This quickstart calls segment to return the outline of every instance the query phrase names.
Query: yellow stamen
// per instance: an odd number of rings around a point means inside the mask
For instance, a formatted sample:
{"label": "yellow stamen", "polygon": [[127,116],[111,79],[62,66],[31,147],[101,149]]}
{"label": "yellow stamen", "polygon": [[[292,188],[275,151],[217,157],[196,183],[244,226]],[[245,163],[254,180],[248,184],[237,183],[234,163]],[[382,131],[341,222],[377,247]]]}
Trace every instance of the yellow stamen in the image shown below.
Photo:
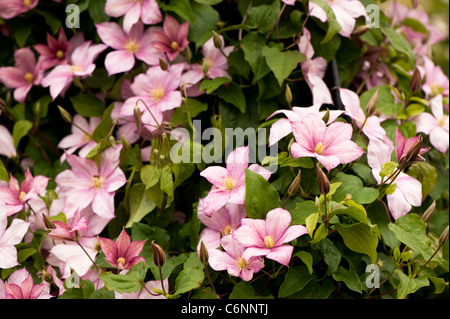
{"label": "yellow stamen", "polygon": [[205,71],[206,73],[213,65],[213,61],[210,59],[203,59],[203,68]]}
{"label": "yellow stamen", "polygon": [[138,49],[138,45],[135,40],[130,40],[126,43],[125,47],[129,52],[133,53],[137,51]]}
{"label": "yellow stamen", "polygon": [[315,146],[314,152],[320,155],[324,151],[325,147],[325,145],[320,142],[318,144],[317,142],[316,148]]}
{"label": "yellow stamen", "polygon": [[125,258],[121,257],[119,257],[116,262],[117,264],[122,266],[123,267],[124,267],[126,260],[125,262]]}
{"label": "yellow stamen", "polygon": [[229,177],[224,180],[224,185],[226,190],[230,190],[234,189],[236,185],[236,181],[233,178]]}
{"label": "yellow stamen", "polygon": [[102,186],[103,182],[102,178],[98,176],[94,176],[93,181],[93,186],[96,188],[100,188]]}
{"label": "yellow stamen", "polygon": [[243,269],[247,268],[249,264],[243,257],[239,257],[239,258],[236,262],[236,264],[239,268]]}
{"label": "yellow stamen", "polygon": [[170,45],[170,47],[173,51],[177,51],[179,47],[178,43],[176,41],[172,41]]}
{"label": "yellow stamen", "polygon": [[23,3],[24,6],[29,7],[32,3],[32,1],[30,0],[24,0]]}
{"label": "yellow stamen", "polygon": [[19,196],[19,200],[22,202],[24,198],[27,194],[25,192],[21,191]]}
{"label": "yellow stamen", "polygon": [[275,244],[274,240],[272,236],[269,235],[265,237],[264,240],[265,247],[269,249],[273,248]]}
{"label": "yellow stamen", "polygon": [[72,67],[72,71],[74,72],[78,72],[84,70],[82,68],[74,65],[70,66]]}
{"label": "yellow stamen", "polygon": [[440,120],[439,118],[438,125],[442,127],[445,123],[447,116],[444,115]]}
{"label": "yellow stamen", "polygon": [[28,72],[24,75],[24,79],[29,83],[32,83],[34,81],[34,77],[32,73]]}
{"label": "yellow stamen", "polygon": [[431,90],[431,95],[434,96],[441,94],[443,92],[443,88],[438,84],[440,83],[432,83],[429,85]]}
{"label": "yellow stamen", "polygon": [[65,57],[63,56],[65,56],[63,51],[61,50],[57,50],[56,55],[57,58],[61,60]]}
{"label": "yellow stamen", "polygon": [[161,100],[164,96],[165,91],[161,88],[156,88],[151,91],[150,94],[153,98],[153,100],[157,101]]}
{"label": "yellow stamen", "polygon": [[232,226],[228,225],[224,228],[223,233],[225,235],[230,235],[231,233],[232,228],[230,227]]}

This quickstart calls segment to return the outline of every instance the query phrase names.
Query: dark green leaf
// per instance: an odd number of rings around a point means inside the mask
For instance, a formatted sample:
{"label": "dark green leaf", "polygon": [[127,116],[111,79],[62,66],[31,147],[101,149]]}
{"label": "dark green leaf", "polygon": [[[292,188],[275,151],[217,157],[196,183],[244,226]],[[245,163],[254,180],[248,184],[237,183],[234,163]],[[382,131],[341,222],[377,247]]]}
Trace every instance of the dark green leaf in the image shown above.
{"label": "dark green leaf", "polygon": [[269,211],[275,208],[280,207],[281,202],[278,193],[273,186],[260,175],[251,171],[247,169],[245,171],[245,188],[246,186],[245,204],[247,215],[250,218],[263,219]]}

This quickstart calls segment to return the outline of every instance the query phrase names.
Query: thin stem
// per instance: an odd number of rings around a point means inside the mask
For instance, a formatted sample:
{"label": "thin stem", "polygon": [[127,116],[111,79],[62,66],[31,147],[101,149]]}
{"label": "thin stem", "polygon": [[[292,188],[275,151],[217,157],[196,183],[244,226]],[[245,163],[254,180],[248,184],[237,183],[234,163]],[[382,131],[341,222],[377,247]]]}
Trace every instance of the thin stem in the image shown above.
{"label": "thin stem", "polygon": [[162,290],[163,291],[166,296],[167,294],[167,292],[165,290],[164,283],[162,275],[162,268],[161,266],[157,267],[159,268],[159,272],[161,284]]}
{"label": "thin stem", "polygon": [[205,262],[205,271],[208,279],[211,285],[212,290],[213,288],[214,293],[218,300],[219,298],[220,300],[220,296],[218,295],[212,280],[210,276],[210,273],[207,268],[207,264]]}
{"label": "thin stem", "polygon": [[88,257],[97,270],[99,274],[101,271],[94,261],[91,257],[87,252],[84,247],[80,244],[78,240],[75,240],[75,241],[80,247]]}

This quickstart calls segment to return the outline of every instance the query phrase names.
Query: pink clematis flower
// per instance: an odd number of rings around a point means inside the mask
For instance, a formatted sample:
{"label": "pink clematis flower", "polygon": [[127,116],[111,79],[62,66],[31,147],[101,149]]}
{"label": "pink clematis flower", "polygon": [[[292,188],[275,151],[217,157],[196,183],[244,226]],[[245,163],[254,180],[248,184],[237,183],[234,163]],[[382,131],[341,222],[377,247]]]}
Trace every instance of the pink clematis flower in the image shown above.
{"label": "pink clematis flower", "polygon": [[249,149],[247,145],[246,147],[238,147],[228,155],[226,163],[226,168],[219,166],[211,166],[202,171],[200,175],[206,178],[213,185],[209,193],[203,200],[203,211],[206,216],[210,216],[228,203],[239,204],[244,204],[245,200],[245,169],[248,169],[263,176],[267,180],[271,176],[271,172],[257,164],[253,164],[249,166]]}
{"label": "pink clematis flower", "polygon": [[[277,114],[283,113],[288,118],[286,119],[282,118],[272,124],[269,137],[269,146],[273,145],[280,140],[292,132],[292,124],[296,122],[300,122],[306,115],[311,114],[317,114],[323,117],[327,111],[320,111],[321,105],[317,104],[309,107],[292,107],[292,110],[278,110],[271,114],[266,120],[268,120]],[[344,111],[330,110],[329,113],[329,118],[326,124],[330,124],[336,120]]]}
{"label": "pink clematis flower", "polygon": [[140,241],[133,241],[132,243],[128,234],[124,228],[116,240],[116,241],[106,238],[99,237],[99,241],[102,249],[106,257],[105,260],[112,266],[117,268],[121,270],[130,269],[134,265],[140,262],[145,262],[144,257],[139,256],[145,244],[146,240]]}
{"label": "pink clematis flower", "polygon": [[[389,209],[392,216],[397,219],[407,214],[413,206],[417,207],[421,205],[422,195],[422,186],[420,182],[414,178],[402,172],[397,177],[394,181],[396,185],[395,191],[391,194],[386,195]],[[387,137],[383,140],[376,139],[369,142],[368,146],[367,159],[369,165],[372,169],[372,173],[379,185],[381,182],[381,178],[379,174],[384,164],[391,161],[391,155],[394,148],[392,142]]]}
{"label": "pink clematis flower", "polygon": [[[398,128],[396,130],[396,146],[395,150],[396,154],[397,162],[400,163],[405,160],[407,154],[412,147],[419,141],[420,137],[418,136],[409,138],[406,140]],[[425,161],[425,160],[421,155],[429,150],[431,148],[421,148],[418,156],[415,161]]]}
{"label": "pink clematis flower", "polygon": [[74,215],[72,222],[72,226],[70,226],[66,223],[59,221],[53,221],[54,226],[56,227],[47,235],[56,240],[65,241],[77,241],[80,236],[80,231],[86,230],[88,227],[88,223],[85,217],[80,218],[78,210]]}
{"label": "pink clematis flower", "polygon": [[323,80],[327,67],[327,61],[322,57],[313,58],[315,51],[310,41],[311,37],[310,31],[305,28],[298,44],[299,51],[307,56],[305,62],[300,63],[305,80],[310,88],[312,93],[314,105],[329,104],[333,104],[331,94],[326,84]]}
{"label": "pink clematis flower", "polygon": [[20,211],[25,208],[25,205],[29,200],[36,199],[40,200],[39,195],[43,195],[43,193],[46,190],[49,178],[40,175],[33,177],[28,168],[25,174],[25,179],[20,186],[16,178],[11,174],[10,179],[8,184],[4,186],[0,186],[0,200],[3,200],[7,206],[8,216],[12,215]]}
{"label": "pink clematis flower", "polygon": [[291,214],[286,210],[279,207],[268,212],[265,220],[244,218],[242,221],[242,226],[235,231],[234,238],[242,245],[247,248],[246,252],[251,255],[256,256],[263,256],[276,261],[288,267],[293,250],[293,245],[283,245],[303,235],[309,233],[304,225],[297,225],[289,226],[291,222]]}
{"label": "pink clematis flower", "polygon": [[68,59],[69,63],[67,64],[58,65],[45,76],[42,80],[42,86],[46,87],[50,87],[50,92],[53,99],[55,99],[59,94],[64,94],[72,82],[74,77],[84,78],[83,77],[91,76],[96,67],[94,61],[101,52],[105,50],[107,46],[103,44],[99,44],[91,45],[91,41],[86,41],[75,48]]}
{"label": "pink clematis flower", "polygon": [[2,269],[7,269],[19,265],[17,261],[17,250],[15,246],[20,243],[28,230],[29,226],[29,223],[17,218],[13,219],[11,225],[7,228],[8,223],[7,214],[7,209],[5,204],[0,200],[0,267]]}
{"label": "pink clematis flower", "polygon": [[423,59],[424,61],[423,66],[420,66],[419,69],[422,75],[425,79],[425,83],[423,84],[422,88],[425,93],[427,99],[442,94],[443,97],[449,97],[449,79],[445,74],[440,66],[436,66],[430,58],[424,56]]}
{"label": "pink clematis flower", "polygon": [[202,223],[207,226],[200,234],[199,243],[197,249],[199,253],[202,240],[208,251],[212,249],[220,247],[220,241],[222,237],[232,235],[235,230],[241,225],[241,220],[246,217],[245,205],[239,204],[232,204],[230,203],[220,209],[211,216],[206,215],[203,210],[203,199],[200,199],[197,210],[197,216]]}
{"label": "pink clematis flower", "polygon": [[36,63],[36,59],[34,54],[30,48],[22,48],[15,51],[14,55],[15,61],[15,67],[0,67],[0,80],[7,88],[14,88],[14,99],[21,103],[25,102],[26,97],[33,85],[35,86],[40,84],[43,76],[43,71],[40,67],[40,62]]}
{"label": "pink clematis flower", "polygon": [[295,140],[291,147],[291,152],[294,158],[303,157],[314,157],[329,171],[338,165],[349,163],[359,158],[365,152],[355,144],[351,139],[353,130],[351,124],[339,122],[332,123],[327,127],[320,116],[314,114],[310,114],[303,118],[300,123],[297,122],[293,124],[293,132]]}
{"label": "pink clematis flower", "polygon": [[187,37],[189,30],[189,26],[188,22],[183,23],[180,25],[176,19],[171,16],[167,15],[165,18],[163,25],[163,31],[155,31],[154,36],[158,39],[153,45],[153,47],[162,52],[166,53],[170,61],[173,61],[178,55],[182,51],[188,46],[189,42],[187,39]]}
{"label": "pink clematis flower", "polygon": [[127,180],[124,174],[118,165],[120,152],[123,146],[121,145],[107,149],[100,154],[98,165],[94,160],[81,158],[67,153],[67,161],[71,166],[71,170],[66,170],[57,175],[55,180],[60,189],[63,194],[69,194],[66,198],[66,214],[72,214],[78,209],[83,209],[87,207],[91,204],[94,213],[104,218],[114,218],[114,199],[116,190],[123,186]]}
{"label": "pink clematis flower", "polygon": [[353,120],[356,125],[370,140],[375,138],[383,140],[386,135],[386,132],[380,124],[380,118],[377,116],[370,116],[366,119],[364,112],[360,106],[360,101],[358,95],[354,92],[350,90],[346,89],[340,88],[340,97],[343,104],[345,108],[345,113]]}
{"label": "pink clematis flower", "polygon": [[246,249],[242,246],[231,236],[222,237],[221,245],[224,251],[214,249],[209,252],[209,264],[211,268],[217,271],[227,270],[229,275],[242,278],[245,281],[249,281],[253,278],[253,274],[256,273],[264,267],[264,262],[263,258],[249,254]]}
{"label": "pink clematis flower", "polygon": [[14,144],[12,135],[6,127],[2,125],[0,125],[0,154],[9,158],[13,158],[17,156],[17,152],[15,147]]}
{"label": "pink clematis flower", "polygon": [[[341,25],[342,28],[339,32],[339,34],[345,37],[350,37],[352,33],[355,26],[355,22],[357,17],[362,16],[367,17],[366,9],[362,3],[358,0],[325,0],[329,5],[333,11],[336,17],[337,22]],[[325,12],[321,7],[311,1],[309,4],[310,15],[317,18],[323,22],[327,21],[327,16]]]}
{"label": "pink clematis flower", "polygon": [[107,54],[105,60],[105,67],[110,75],[118,73],[130,71],[133,67],[135,63],[135,58],[141,60],[150,65],[155,65],[159,63],[159,58],[165,57],[160,52],[153,48],[152,44],[155,39],[153,36],[153,30],[150,28],[144,32],[144,24],[140,22],[135,23],[128,32],[123,30],[117,23],[109,22],[104,22],[96,25],[98,35],[104,43],[116,50]]}
{"label": "pink clematis flower", "polygon": [[47,45],[43,44],[37,44],[33,46],[40,55],[40,66],[42,70],[46,70],[49,68],[59,64],[67,64],[67,57],[70,52],[72,47],[72,42],[68,41],[63,28],[61,28],[58,34],[58,39],[56,39],[47,33]]}
{"label": "pink clematis flower", "polygon": [[418,132],[422,132],[429,135],[430,143],[439,151],[443,153],[447,152],[449,145],[449,116],[446,114],[444,114],[443,107],[442,95],[438,95],[430,100],[430,105],[432,114],[424,112],[415,117],[413,120],[416,125],[416,129]]}
{"label": "pink clematis flower", "polygon": [[161,13],[158,5],[156,0],[143,0],[139,1],[133,0],[107,0],[105,4],[105,13],[110,16],[115,17],[119,17],[124,15],[123,26],[126,31],[130,30],[135,23],[140,19],[145,24],[154,24],[159,23],[162,19]]}
{"label": "pink clematis flower", "polygon": [[[49,294],[49,287],[43,283],[38,284],[34,285],[32,276],[24,267],[12,273],[5,284],[5,294],[4,299],[49,299],[53,297],[53,296]],[[2,297],[0,291],[0,299]]]}
{"label": "pink clematis flower", "polygon": [[65,137],[59,142],[58,147],[64,149],[66,153],[61,156],[61,162],[64,162],[66,158],[66,154],[73,154],[77,149],[81,148],[78,153],[80,157],[85,158],[89,153],[98,143],[91,137],[93,133],[99,124],[102,118],[96,117],[91,117],[89,121],[77,113],[73,118],[72,127],[72,134]]}
{"label": "pink clematis flower", "polygon": [[226,77],[230,78],[227,72],[228,66],[227,58],[223,54],[223,53],[227,56],[234,50],[234,46],[225,46],[223,37],[222,35],[218,35],[221,41],[222,46],[221,47],[222,52],[217,48],[215,47],[213,37],[210,38],[202,47],[203,60],[202,63],[202,70],[207,78],[213,79],[219,77]]}
{"label": "pink clematis flower", "polygon": [[0,17],[4,19],[11,19],[36,7],[39,2],[39,0],[0,0]]}

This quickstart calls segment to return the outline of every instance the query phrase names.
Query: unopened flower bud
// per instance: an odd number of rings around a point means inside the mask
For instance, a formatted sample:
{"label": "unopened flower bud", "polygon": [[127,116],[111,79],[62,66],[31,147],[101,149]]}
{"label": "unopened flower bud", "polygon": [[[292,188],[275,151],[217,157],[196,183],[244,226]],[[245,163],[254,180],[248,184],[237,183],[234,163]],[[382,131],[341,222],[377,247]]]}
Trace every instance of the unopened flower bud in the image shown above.
{"label": "unopened flower bud", "polygon": [[422,78],[419,69],[416,67],[415,66],[411,80],[410,84],[410,88],[413,93],[418,92],[422,87]]}
{"label": "unopened flower bud", "polygon": [[316,168],[318,183],[319,190],[321,194],[326,195],[329,193],[330,189],[330,183],[328,178],[326,175],[319,166],[317,163]]}
{"label": "unopened flower bud", "polygon": [[292,99],[292,92],[289,86],[290,85],[286,85],[285,94],[285,98],[288,104],[291,105]]}
{"label": "unopened flower bud", "polygon": [[297,192],[299,188],[301,180],[301,170],[299,170],[297,175],[294,179],[289,188],[288,191],[289,196],[294,196]]}
{"label": "unopened flower bud", "polygon": [[110,135],[109,138],[108,137],[110,143],[113,148],[117,147],[116,146],[116,138],[115,140],[114,136]]}
{"label": "unopened flower bud", "polygon": [[215,31],[211,31],[213,32],[213,42],[214,46],[218,49],[221,49],[223,45],[222,39],[220,37]]}
{"label": "unopened flower bud", "polygon": [[325,113],[322,118],[322,119],[325,123],[326,125],[328,122],[330,117],[330,113],[328,107]]}
{"label": "unopened flower bud", "polygon": [[69,112],[68,112],[63,108],[59,105],[57,106],[62,117],[64,121],[68,123],[72,123],[72,117]]}
{"label": "unopened flower bud", "polygon": [[50,218],[50,217],[45,214],[42,214],[45,226],[48,228],[46,229],[54,229],[56,228],[53,222]]}
{"label": "unopened flower bud", "polygon": [[209,254],[203,241],[201,241],[200,246],[199,258],[202,262],[203,264],[207,264],[209,259]]}
{"label": "unopened flower bud", "polygon": [[413,163],[417,158],[419,156],[422,145],[423,140],[422,136],[419,136],[419,140],[410,148],[406,155],[405,160],[408,163]]}
{"label": "unopened flower bud", "polygon": [[161,267],[165,264],[165,254],[162,248],[157,244],[152,241],[152,244],[153,260],[156,266]]}
{"label": "unopened flower bud", "polygon": [[130,151],[132,148],[128,141],[126,139],[124,135],[122,135],[121,142],[123,146],[126,151]]}
{"label": "unopened flower bud", "polygon": [[378,100],[378,96],[379,88],[377,88],[377,89],[370,99],[366,107],[366,115],[367,117],[371,116],[374,112],[376,108]]}
{"label": "unopened flower bud", "polygon": [[168,63],[164,60],[161,58],[159,58],[159,63],[160,67],[163,71],[167,71],[169,66],[168,67]]}
{"label": "unopened flower bud", "polygon": [[449,226],[447,226],[444,230],[439,238],[439,244],[440,246],[444,246],[448,241],[449,237]]}
{"label": "unopened flower bud", "polygon": [[363,34],[369,30],[369,26],[365,25],[361,25],[361,26],[356,27],[352,33],[353,35],[358,36],[362,35]]}
{"label": "unopened flower bud", "polygon": [[136,104],[133,111],[134,120],[137,127],[137,131],[140,132],[141,128],[141,118],[142,114],[138,106]]}
{"label": "unopened flower bud", "polygon": [[435,210],[436,205],[436,201],[434,200],[433,202],[426,210],[423,214],[422,216],[422,220],[426,223],[431,219],[431,217]]}

